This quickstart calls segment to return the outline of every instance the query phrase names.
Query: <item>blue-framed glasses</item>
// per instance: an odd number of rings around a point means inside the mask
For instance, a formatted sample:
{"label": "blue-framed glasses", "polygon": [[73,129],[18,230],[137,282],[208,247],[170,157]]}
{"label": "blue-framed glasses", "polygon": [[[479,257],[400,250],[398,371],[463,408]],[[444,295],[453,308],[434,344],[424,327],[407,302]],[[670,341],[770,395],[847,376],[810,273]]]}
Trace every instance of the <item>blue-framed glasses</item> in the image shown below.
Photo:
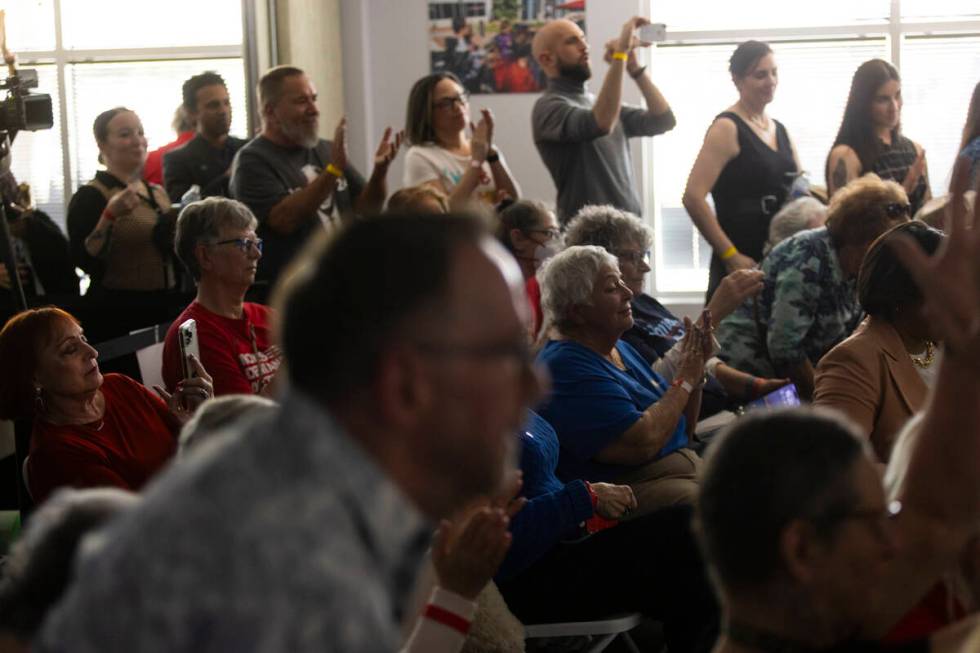
{"label": "blue-framed glasses", "polygon": [[253,246],[261,254],[263,250],[264,241],[259,238],[254,239],[242,238],[236,238],[216,242],[212,244],[214,245],[235,244],[237,248],[244,253],[248,253]]}

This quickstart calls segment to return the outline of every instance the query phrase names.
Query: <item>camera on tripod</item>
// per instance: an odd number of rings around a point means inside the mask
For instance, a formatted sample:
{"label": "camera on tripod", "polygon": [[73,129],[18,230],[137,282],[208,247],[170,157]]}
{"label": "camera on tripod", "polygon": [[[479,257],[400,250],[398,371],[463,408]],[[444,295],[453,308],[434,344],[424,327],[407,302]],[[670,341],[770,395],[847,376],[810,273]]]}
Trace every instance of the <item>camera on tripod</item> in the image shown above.
{"label": "camera on tripod", "polygon": [[15,73],[0,82],[0,90],[6,90],[6,96],[0,102],[0,132],[34,131],[53,128],[53,107],[50,95],[41,93],[30,93],[30,89],[38,87],[37,69],[17,69]]}

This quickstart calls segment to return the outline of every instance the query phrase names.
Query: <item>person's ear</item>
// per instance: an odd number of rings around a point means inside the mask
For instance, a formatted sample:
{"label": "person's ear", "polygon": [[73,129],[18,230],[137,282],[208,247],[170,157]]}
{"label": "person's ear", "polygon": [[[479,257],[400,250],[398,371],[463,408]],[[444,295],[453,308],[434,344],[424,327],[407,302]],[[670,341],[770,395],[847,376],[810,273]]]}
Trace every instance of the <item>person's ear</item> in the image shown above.
{"label": "person's ear", "polygon": [[580,305],[572,306],[569,312],[569,320],[573,325],[579,326],[585,323],[585,317],[583,313],[583,307]]}
{"label": "person's ear", "polygon": [[819,564],[825,550],[825,545],[819,540],[814,526],[808,522],[800,519],[795,519],[784,528],[779,537],[779,551],[784,567],[789,575],[796,581],[803,584],[810,584],[819,574]]}
{"label": "person's ear", "polygon": [[193,254],[201,271],[211,270],[213,267],[213,261],[210,248],[206,243],[200,242],[195,245]]}
{"label": "person's ear", "polygon": [[374,384],[378,410],[384,422],[395,428],[407,430],[414,426],[430,408],[435,394],[424,361],[417,352],[408,347],[393,347],[383,354],[378,364],[378,370]]}
{"label": "person's ear", "polygon": [[514,247],[514,249],[518,251],[523,250],[527,243],[532,240],[520,229],[516,228],[510,228],[509,235],[510,241]]}

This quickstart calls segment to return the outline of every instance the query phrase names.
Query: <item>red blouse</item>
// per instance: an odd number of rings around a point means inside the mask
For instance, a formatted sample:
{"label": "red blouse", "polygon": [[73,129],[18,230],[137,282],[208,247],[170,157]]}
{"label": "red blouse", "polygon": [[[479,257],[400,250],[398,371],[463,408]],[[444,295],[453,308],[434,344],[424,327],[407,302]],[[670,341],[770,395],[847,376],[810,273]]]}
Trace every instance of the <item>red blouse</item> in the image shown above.
{"label": "red blouse", "polygon": [[35,420],[31,440],[27,479],[29,489],[34,502],[40,504],[56,489],[63,486],[80,487],[112,486],[135,491],[167,463],[176,451],[177,424],[163,401],[155,394],[137,382],[123,375],[110,373],[105,375],[101,390],[105,399],[104,418],[99,423],[80,425],[55,425],[40,419]]}

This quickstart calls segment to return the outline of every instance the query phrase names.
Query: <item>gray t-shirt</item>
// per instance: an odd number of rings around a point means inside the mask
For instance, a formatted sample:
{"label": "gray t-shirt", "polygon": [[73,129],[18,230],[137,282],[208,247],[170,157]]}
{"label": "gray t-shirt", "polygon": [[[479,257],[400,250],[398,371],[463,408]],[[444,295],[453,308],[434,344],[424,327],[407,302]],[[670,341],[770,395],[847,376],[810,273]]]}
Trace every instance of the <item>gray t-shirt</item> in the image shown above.
{"label": "gray t-shirt", "polygon": [[263,255],[258,267],[257,278],[273,283],[315,230],[353,211],[353,200],[359,196],[366,184],[362,176],[351,164],[345,168],[346,188],[337,190],[326,199],[316,212],[302,220],[294,232],[285,234],[271,230],[266,222],[271,209],[291,193],[308,185],[331,161],[331,142],[322,139],[314,149],[283,147],[261,136],[257,136],[238,151],[232,165],[230,192],[232,197],[243,202],[253,211],[259,222],[258,235],[265,241]]}
{"label": "gray t-shirt", "polygon": [[558,191],[557,208],[559,220],[564,224],[582,207],[588,204],[608,204],[639,215],[643,212],[633,175],[628,138],[636,136],[651,136],[669,131],[677,123],[671,110],[656,116],[644,109],[623,105],[620,117],[611,133],[603,135],[592,112],[596,96],[585,91],[584,84],[564,78],[549,79],[548,90],[536,101],[532,115],[533,139]]}
{"label": "gray t-shirt", "polygon": [[31,650],[47,653],[169,652],[173,651],[220,652],[369,653],[398,650],[402,614],[430,539],[431,526],[402,492],[326,411],[307,397],[292,390],[276,415],[258,422],[235,438],[224,439],[168,469],[145,491],[142,504],[114,521],[83,545],[72,587],[49,615]]}

